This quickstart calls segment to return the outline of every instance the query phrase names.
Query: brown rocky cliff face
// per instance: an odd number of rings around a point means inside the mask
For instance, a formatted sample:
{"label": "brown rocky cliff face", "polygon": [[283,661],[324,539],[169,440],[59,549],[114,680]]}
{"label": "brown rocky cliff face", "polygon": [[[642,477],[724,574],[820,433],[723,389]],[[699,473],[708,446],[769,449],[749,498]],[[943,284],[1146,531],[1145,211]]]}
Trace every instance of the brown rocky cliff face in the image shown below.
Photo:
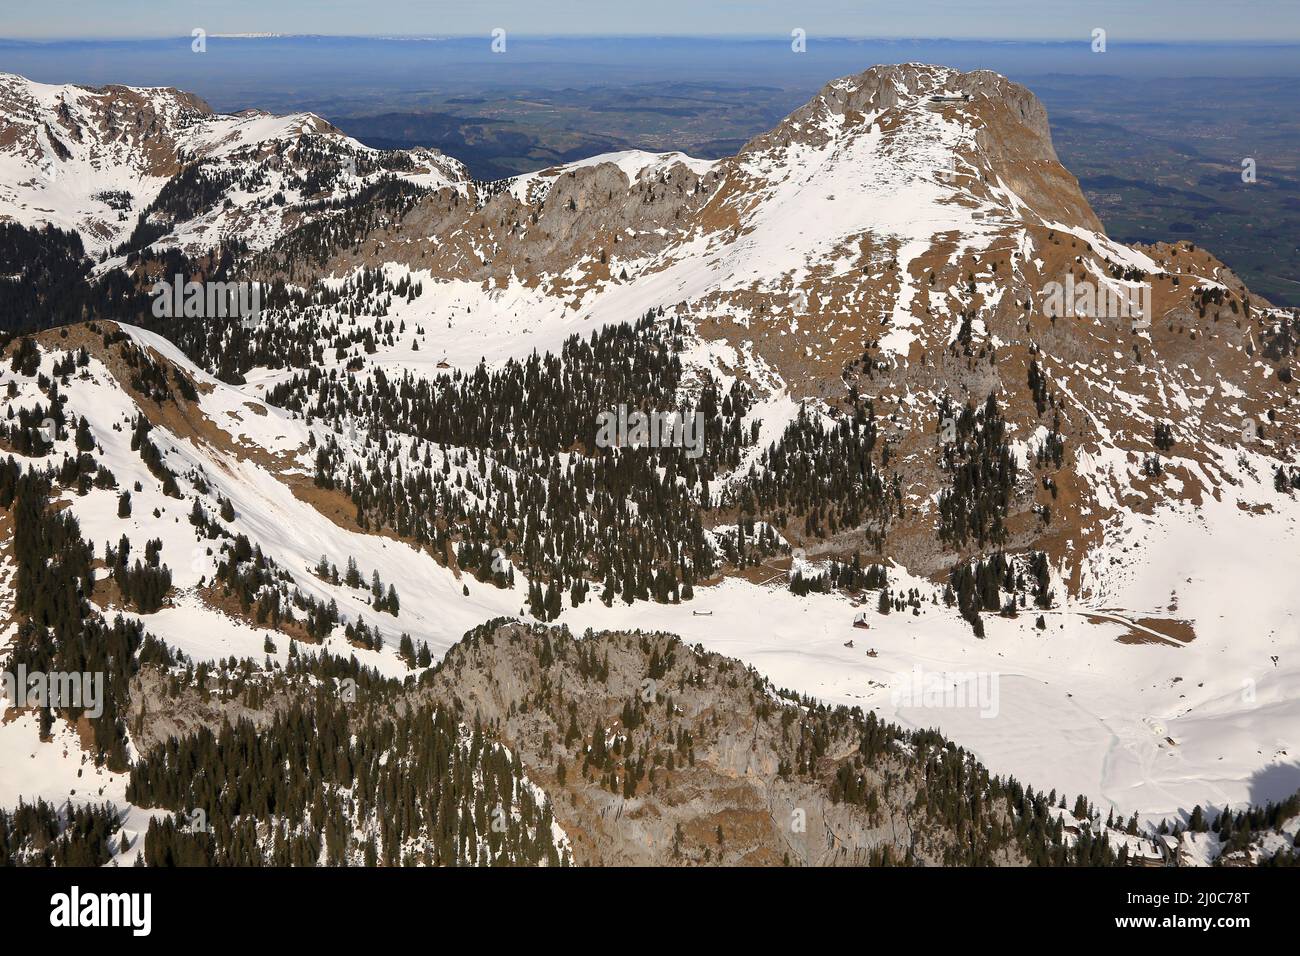
{"label": "brown rocky cliff face", "polygon": [[[506,191],[482,200],[476,187],[470,200],[447,189],[422,200],[400,223],[372,234],[357,250],[340,249],[320,272],[339,276],[359,267],[396,261],[430,273],[437,279],[463,279],[485,283],[487,288],[502,287],[513,278],[563,299],[587,291],[599,282],[619,281],[620,272],[611,272],[609,263],[662,255],[700,226],[697,217],[709,197],[708,189],[699,187],[702,179],[682,163],[669,168],[662,177],[632,182],[617,166],[607,163],[539,174],[545,183],[545,198],[525,203]],[[582,277],[576,280],[564,274],[576,266]]]}
{"label": "brown rocky cliff face", "polygon": [[[937,863],[958,847],[952,834],[912,807],[917,794],[916,770],[903,758],[885,754],[861,769],[871,796],[865,806],[833,798],[831,781],[841,768],[856,768],[859,727],[846,718],[830,719],[831,735],[810,774],[796,769],[807,758],[816,725],[793,704],[776,699],[763,679],[737,661],[695,650],[664,634],[600,634],[577,642],[560,630],[507,625],[454,647],[420,696],[455,707],[467,725],[479,721],[521,756],[527,775],[552,797],[556,818],[570,836],[579,865],[856,865],[903,860],[911,850],[918,862]],[[1021,862],[1014,850],[1002,849],[996,857],[1002,863]],[[645,770],[629,793],[628,780],[638,766]]]}
{"label": "brown rocky cliff face", "polygon": [[[487,740],[503,744],[520,759],[524,775],[550,798],[555,820],[569,837],[576,865],[818,865],[947,864],[1024,865],[1027,860],[1016,837],[1005,789],[992,788],[983,768],[939,739],[912,740],[856,711],[811,707],[782,697],[751,668],[660,634],[601,633],[575,641],[566,630],[500,622],[477,628],[413,684],[365,678],[344,703],[358,726],[429,706],[449,710],[466,730],[481,728]],[[127,721],[133,745],[142,754],[176,738],[242,721],[266,728],[299,703],[333,706],[340,688],[307,672],[264,671],[249,661],[232,670],[212,670],[200,690],[194,676],[147,665],[131,681]]]}
{"label": "brown rocky cliff face", "polygon": [[[886,130],[908,124],[908,114],[922,108],[949,115],[959,113],[966,116],[978,150],[966,158],[987,175],[1000,178],[1036,212],[1050,221],[1104,231],[1073,178],[1060,164],[1052,143],[1046,109],[1031,91],[990,70],[961,73],[947,68],[918,64],[875,66],[864,73],[830,82],[814,98],[771,131],[753,139],[738,153],[740,158],[794,142],[823,145],[832,141],[826,130],[828,120],[859,131],[868,115],[880,114],[874,122]],[[929,97],[971,97],[968,101],[934,103]]]}

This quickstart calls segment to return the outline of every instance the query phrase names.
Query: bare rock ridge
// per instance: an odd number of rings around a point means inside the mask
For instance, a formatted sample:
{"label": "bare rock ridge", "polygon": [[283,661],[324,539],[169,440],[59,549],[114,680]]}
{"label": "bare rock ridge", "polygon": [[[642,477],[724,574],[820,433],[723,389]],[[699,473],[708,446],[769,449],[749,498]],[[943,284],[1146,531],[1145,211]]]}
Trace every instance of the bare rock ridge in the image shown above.
{"label": "bare rock ridge", "polygon": [[[417,685],[367,684],[350,710],[358,727],[377,714],[407,714],[431,706],[500,742],[519,758],[525,778],[542,790],[572,850],[571,862],[585,866],[671,865],[823,866],[1064,863],[1074,858],[1074,849],[1051,830],[1055,810],[1039,795],[1036,820],[1027,820],[1016,833],[1015,816],[1035,807],[1014,784],[994,782],[972,757],[931,734],[912,736],[858,712],[805,705],[737,661],[687,646],[670,634],[602,633],[577,641],[566,631],[496,621],[473,630]],[[145,753],[206,729],[216,734],[243,720],[266,730],[309,693],[300,678],[243,673],[238,692],[215,695],[177,684],[156,668],[146,668],[133,680],[131,709],[135,736]]]}
{"label": "bare rock ridge", "polygon": [[982,823],[1007,836],[965,847],[966,827],[946,815],[937,768],[950,759],[980,779],[969,756],[945,753],[941,744],[914,749],[872,718],[842,710],[802,709],[749,667],[660,634],[599,634],[577,642],[564,631],[509,625],[474,632],[452,650],[426,690],[435,701],[452,702],[464,720],[489,725],[520,754],[531,777],[552,796],[557,819],[573,842],[577,862],[604,865],[875,865],[906,862],[920,865],[980,861],[989,865],[1025,864],[1028,848],[1010,837],[1011,803],[995,797]]}

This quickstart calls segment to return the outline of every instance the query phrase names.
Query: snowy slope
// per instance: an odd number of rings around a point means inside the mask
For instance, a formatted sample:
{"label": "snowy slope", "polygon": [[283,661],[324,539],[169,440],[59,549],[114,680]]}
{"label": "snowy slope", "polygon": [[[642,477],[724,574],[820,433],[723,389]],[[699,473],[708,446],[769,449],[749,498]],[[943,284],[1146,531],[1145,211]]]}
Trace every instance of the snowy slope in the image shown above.
{"label": "snowy slope", "polygon": [[[50,225],[79,233],[88,253],[95,256],[128,238],[140,214],[157,198],[164,185],[185,167],[199,161],[211,173],[235,173],[252,188],[230,187],[224,199],[195,220],[180,224],[176,235],[158,242],[198,251],[212,247],[225,238],[239,237],[255,248],[263,248],[296,222],[287,214],[295,202],[336,198],[379,176],[356,174],[356,157],[379,155],[310,112],[278,116],[252,110],[226,115],[215,114],[199,98],[167,88],[90,87],[40,84],[12,74],[0,73],[0,118],[5,128],[0,140],[0,217],[28,226]],[[435,189],[457,184],[467,178],[462,165],[430,150],[408,151],[415,166],[401,174],[413,182]],[[348,167],[331,195],[306,197],[295,186],[297,175],[326,158]],[[285,194],[289,210],[271,201],[277,193]],[[302,150],[318,153],[298,159]]]}

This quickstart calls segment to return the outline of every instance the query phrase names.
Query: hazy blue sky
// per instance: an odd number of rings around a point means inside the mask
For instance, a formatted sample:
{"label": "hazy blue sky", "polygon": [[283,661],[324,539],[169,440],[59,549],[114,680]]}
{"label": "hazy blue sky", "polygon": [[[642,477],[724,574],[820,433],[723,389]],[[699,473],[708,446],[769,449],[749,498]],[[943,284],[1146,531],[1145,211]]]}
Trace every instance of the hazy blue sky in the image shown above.
{"label": "hazy blue sky", "polygon": [[362,35],[390,34],[419,35],[488,34],[495,26],[523,34],[638,34],[737,35],[786,34],[798,26],[812,36],[1001,38],[1010,39],[1064,39],[1089,35],[1094,27],[1106,28],[1111,43],[1127,40],[1300,41],[1300,0],[885,0],[514,0],[0,0],[0,36],[14,38],[150,37],[185,35],[198,26],[208,31]]}

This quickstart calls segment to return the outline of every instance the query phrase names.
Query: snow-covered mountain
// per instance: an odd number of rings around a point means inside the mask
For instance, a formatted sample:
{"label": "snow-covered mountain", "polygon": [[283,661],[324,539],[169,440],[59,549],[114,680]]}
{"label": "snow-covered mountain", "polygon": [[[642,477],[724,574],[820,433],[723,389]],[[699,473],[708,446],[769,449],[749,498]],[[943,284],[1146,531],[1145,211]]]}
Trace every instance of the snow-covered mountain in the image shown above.
{"label": "snow-covered mountain", "polygon": [[[84,278],[94,288],[137,287],[83,324],[8,341],[0,377],[10,415],[6,444],[24,468],[56,467],[50,497],[96,549],[92,613],[123,614],[195,662],[249,658],[288,670],[294,653],[351,655],[388,678],[428,669],[400,651],[427,645],[435,663],[470,630],[495,617],[537,617],[573,631],[665,632],[754,666],[778,686],[954,738],[995,772],[1086,798],[1096,810],[1155,821],[1284,799],[1300,788],[1300,623],[1287,585],[1299,574],[1295,455],[1300,423],[1292,373],[1300,320],[1259,300],[1213,255],[1184,243],[1135,248],[1111,241],[1052,148],[1045,110],[1029,91],[995,74],[905,63],[841,79],[734,157],[707,163],[680,154],[616,153],[489,184],[434,151],[369,151],[314,116],[219,115],[177,91],[51,87],[0,77],[0,220],[76,230],[90,255],[118,249]],[[178,267],[198,281],[218,275],[205,253],[230,240],[245,244],[220,274],[277,289],[256,328],[220,321],[153,321],[146,290]],[[593,442],[596,399],[707,410],[709,443],[699,464],[651,448],[619,458]],[[77,789],[75,762],[43,754],[32,775],[34,713],[0,727],[0,806]],[[160,603],[125,594],[112,565],[124,536],[136,556],[153,540],[171,578]],[[947,707],[910,692],[917,680],[955,689],[993,680],[997,701]],[[851,565],[881,568],[888,581],[817,582]],[[18,636],[25,616],[10,597],[0,616],[6,642]],[[127,804],[123,777],[99,769],[101,794]],[[14,591],[21,562],[11,549],[0,578]]]}
{"label": "snow-covered mountain", "polygon": [[[252,108],[233,115],[215,114],[201,98],[169,88],[90,87],[39,84],[13,74],[0,73],[0,218],[31,226],[50,225],[79,233],[88,252],[97,256],[126,242],[142,219],[161,228],[157,241],[195,251],[209,250],[224,240],[237,240],[259,249],[311,216],[301,208],[308,192],[317,203],[338,199],[391,171],[412,183],[441,188],[467,178],[462,164],[431,150],[403,151],[398,170],[385,168],[385,153],[364,147],[312,113],[275,116]],[[153,206],[171,183],[173,202],[162,209]],[[194,202],[180,186],[205,185]],[[332,171],[327,186],[319,180],[322,168]]]}

